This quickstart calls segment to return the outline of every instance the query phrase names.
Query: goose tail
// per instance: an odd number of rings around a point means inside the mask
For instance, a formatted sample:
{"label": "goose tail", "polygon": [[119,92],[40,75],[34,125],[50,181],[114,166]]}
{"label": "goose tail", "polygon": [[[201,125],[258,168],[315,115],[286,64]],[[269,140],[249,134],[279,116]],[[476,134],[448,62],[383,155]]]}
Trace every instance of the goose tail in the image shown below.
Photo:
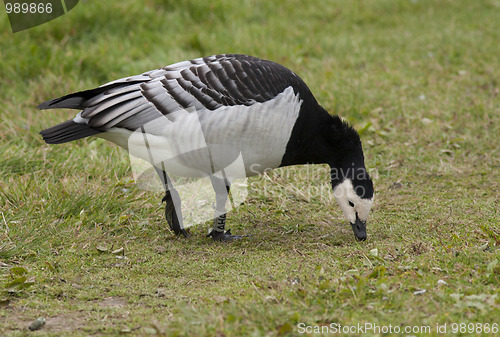
{"label": "goose tail", "polygon": [[73,120],[69,120],[59,124],[51,127],[41,131],[40,133],[47,144],[59,144],[68,142],[83,138],[101,133],[102,131],[93,128],[84,123],[78,123]]}

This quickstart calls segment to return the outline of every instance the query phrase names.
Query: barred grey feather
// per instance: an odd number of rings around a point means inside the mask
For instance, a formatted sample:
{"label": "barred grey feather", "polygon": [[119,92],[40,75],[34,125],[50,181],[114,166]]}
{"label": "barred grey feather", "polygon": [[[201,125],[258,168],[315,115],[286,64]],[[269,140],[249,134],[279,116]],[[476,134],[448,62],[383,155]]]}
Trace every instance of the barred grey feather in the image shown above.
{"label": "barred grey feather", "polygon": [[295,92],[300,92],[304,98],[309,90],[298,77],[285,67],[275,63],[250,56],[229,54],[217,55],[180,62],[158,69],[149,71],[142,74],[116,80],[105,84],[98,88],[69,95],[43,103],[39,107],[40,109],[53,108],[69,108],[82,109],[81,116],[89,126],[104,131],[113,127],[120,127],[129,129],[140,127],[144,122],[153,120],[159,116],[174,117],[170,115],[181,109],[214,110],[222,106],[249,105],[270,100],[289,86],[293,87]]}

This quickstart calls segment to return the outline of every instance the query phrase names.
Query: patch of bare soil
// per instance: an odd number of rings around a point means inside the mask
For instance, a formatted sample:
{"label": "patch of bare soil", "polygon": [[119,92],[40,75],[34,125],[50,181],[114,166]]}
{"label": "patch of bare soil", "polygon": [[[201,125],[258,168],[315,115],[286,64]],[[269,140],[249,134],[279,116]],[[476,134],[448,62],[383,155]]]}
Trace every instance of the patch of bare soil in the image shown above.
{"label": "patch of bare soil", "polygon": [[[40,330],[50,332],[68,332],[88,328],[89,326],[89,319],[92,313],[87,310],[77,310],[75,311],[62,313],[54,316],[44,316],[46,323]],[[0,317],[0,335],[8,335],[13,332],[18,331],[29,331],[28,326],[40,316],[32,317],[31,318],[24,308],[11,307],[7,309],[8,311],[7,317]],[[121,309],[126,307],[127,303],[123,299],[116,297],[108,297],[98,302],[99,307],[104,308]],[[113,317],[119,316],[124,317],[128,316],[128,311],[125,310],[124,312],[117,315],[113,314]]]}

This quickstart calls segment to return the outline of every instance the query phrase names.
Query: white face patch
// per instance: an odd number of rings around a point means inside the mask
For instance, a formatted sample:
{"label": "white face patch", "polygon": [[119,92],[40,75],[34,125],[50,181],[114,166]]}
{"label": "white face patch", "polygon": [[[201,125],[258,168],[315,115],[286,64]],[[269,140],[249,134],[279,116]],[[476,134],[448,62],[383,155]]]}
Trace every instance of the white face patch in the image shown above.
{"label": "white face patch", "polygon": [[344,181],[335,187],[333,193],[339,205],[348,221],[352,224],[355,223],[357,213],[359,219],[365,223],[368,219],[369,215],[373,202],[373,198],[369,199],[365,199],[361,198],[357,195],[355,191],[352,183],[350,179],[345,179]]}

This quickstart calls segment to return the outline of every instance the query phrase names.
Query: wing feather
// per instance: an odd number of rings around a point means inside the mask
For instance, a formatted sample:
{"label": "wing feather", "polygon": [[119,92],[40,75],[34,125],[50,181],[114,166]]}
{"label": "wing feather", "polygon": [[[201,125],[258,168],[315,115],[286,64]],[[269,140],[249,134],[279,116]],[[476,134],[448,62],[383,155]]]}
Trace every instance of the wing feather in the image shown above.
{"label": "wing feather", "polygon": [[217,55],[180,62],[155,70],[110,82],[98,88],[64,96],[41,104],[40,108],[66,107],[83,109],[80,116],[87,121],[88,126],[104,131],[113,127],[119,127],[135,130],[146,123],[162,116],[172,119],[179,115],[177,111],[208,111],[217,109],[222,106],[251,105],[257,102],[265,102],[275,97],[289,87],[302,97],[313,97],[307,87],[297,75],[281,65],[250,56],[228,54],[226,55]]}
{"label": "wing feather", "polygon": [[[100,111],[93,115],[95,117],[89,119],[88,125],[95,128],[100,128],[104,126],[102,125],[109,124],[111,120],[119,119],[123,114],[127,114],[131,110],[137,107],[142,105],[143,101],[140,97],[120,101]],[[83,114],[82,112],[82,117],[85,118]]]}
{"label": "wing feather", "polygon": [[101,103],[85,109],[82,111],[81,118],[90,118],[102,113],[103,111],[108,110],[108,114],[113,109],[109,110],[109,109],[120,105],[124,102],[135,99],[139,98],[139,100],[142,96],[141,92],[136,90],[122,95],[115,96],[112,98]]}
{"label": "wing feather", "polygon": [[136,130],[150,122],[159,118],[163,116],[155,107],[150,104],[141,104],[132,109],[121,114],[117,116],[105,124],[101,128],[108,129],[118,124],[123,128],[130,130]]}
{"label": "wing feather", "polygon": [[140,83],[135,83],[137,84],[123,86],[114,88],[107,90],[102,93],[95,96],[85,101],[85,106],[88,107],[96,106],[98,104],[104,101],[117,96],[126,94],[135,91],[140,90]]}

